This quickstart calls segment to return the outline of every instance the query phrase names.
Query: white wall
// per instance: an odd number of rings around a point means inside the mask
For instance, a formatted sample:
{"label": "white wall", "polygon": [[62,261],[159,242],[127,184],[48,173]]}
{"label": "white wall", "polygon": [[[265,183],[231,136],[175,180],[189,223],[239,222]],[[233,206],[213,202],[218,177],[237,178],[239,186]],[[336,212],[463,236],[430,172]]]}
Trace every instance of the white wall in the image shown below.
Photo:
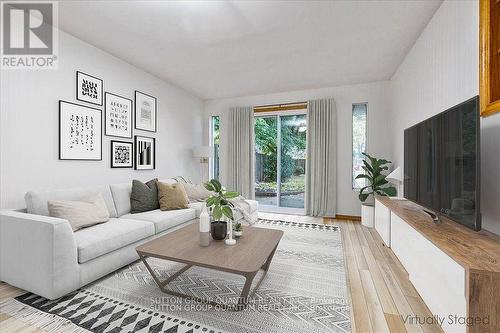
{"label": "white wall", "polygon": [[[445,1],[438,10],[391,79],[391,104],[393,137],[392,156],[398,165],[403,165],[404,129],[459,103],[479,94],[478,71],[479,50],[478,45],[478,1]],[[500,157],[498,153],[498,144],[500,140],[500,114],[481,119],[481,162],[482,166],[481,199],[483,219],[483,228],[500,234],[500,177],[497,172],[500,164]]]}
{"label": "white wall", "polygon": [[[221,177],[223,183],[225,178],[224,170],[227,170],[227,143],[232,141],[223,134],[227,133],[224,116],[231,106],[252,106],[306,101],[310,99],[333,97],[336,102],[338,116],[337,125],[337,155],[337,214],[360,215],[360,203],[357,197],[358,193],[352,190],[351,176],[352,172],[352,124],[352,103],[368,102],[368,153],[389,159],[391,158],[390,131],[388,127],[389,109],[389,81],[374,83],[306,90],[224,99],[210,100],[205,102],[205,113],[207,121],[211,115],[223,115],[221,119],[221,168],[223,173]],[[207,124],[204,130],[209,130]],[[204,138],[208,138],[207,131]]]}
{"label": "white wall", "polygon": [[[134,178],[145,180],[158,176],[163,177],[182,175],[198,179],[200,170],[196,160],[192,158],[190,149],[202,143],[203,101],[109,54],[63,32],[59,33],[59,68],[55,70],[34,71],[30,70],[1,71],[0,130],[0,207],[5,208],[16,208],[24,206],[24,195],[27,190],[51,189],[129,181]],[[150,94],[158,98],[158,133],[152,133],[133,130],[135,134],[156,137],[156,171],[136,171],[132,169],[110,169],[110,137],[103,136],[103,148],[102,161],[58,161],[58,103],[59,99],[79,103],[75,97],[75,75],[76,69],[104,79],[104,90],[133,99],[136,89]]]}

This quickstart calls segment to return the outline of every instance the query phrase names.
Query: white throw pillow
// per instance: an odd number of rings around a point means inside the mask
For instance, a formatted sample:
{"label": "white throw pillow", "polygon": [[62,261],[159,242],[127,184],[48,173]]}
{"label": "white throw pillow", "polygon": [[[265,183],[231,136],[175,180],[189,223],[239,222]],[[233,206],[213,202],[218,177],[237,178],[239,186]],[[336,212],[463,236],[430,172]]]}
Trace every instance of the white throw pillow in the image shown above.
{"label": "white throw pillow", "polygon": [[203,185],[199,184],[183,183],[179,182],[184,188],[187,194],[190,201],[191,202],[199,202],[204,201],[210,196],[214,194],[213,192],[207,190]]}
{"label": "white throw pillow", "polygon": [[73,230],[74,231],[86,227],[109,221],[109,213],[107,209],[106,204],[101,194],[99,193],[83,201],[48,201],[48,208],[50,216],[68,220]]}

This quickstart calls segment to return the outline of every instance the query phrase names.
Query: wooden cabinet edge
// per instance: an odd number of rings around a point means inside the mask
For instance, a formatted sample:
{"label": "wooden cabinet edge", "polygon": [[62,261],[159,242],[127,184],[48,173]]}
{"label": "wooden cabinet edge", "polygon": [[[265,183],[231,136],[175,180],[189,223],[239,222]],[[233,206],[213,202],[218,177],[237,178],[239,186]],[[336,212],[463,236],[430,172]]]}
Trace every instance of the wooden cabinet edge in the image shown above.
{"label": "wooden cabinet edge", "polygon": [[490,31],[491,27],[490,22],[491,17],[490,8],[491,0],[479,0],[479,51],[479,81],[480,103],[480,113],[482,117],[488,116],[498,112],[500,112],[500,100],[491,101],[491,79],[490,81],[491,52],[499,52],[496,50],[491,50],[490,43],[491,34]]}
{"label": "wooden cabinet edge", "polygon": [[487,321],[476,323],[475,325],[467,326],[467,333],[500,332],[500,314],[498,301],[500,298],[500,273],[494,272],[488,272],[472,269],[466,270],[466,285],[467,315],[468,318],[479,318]]}

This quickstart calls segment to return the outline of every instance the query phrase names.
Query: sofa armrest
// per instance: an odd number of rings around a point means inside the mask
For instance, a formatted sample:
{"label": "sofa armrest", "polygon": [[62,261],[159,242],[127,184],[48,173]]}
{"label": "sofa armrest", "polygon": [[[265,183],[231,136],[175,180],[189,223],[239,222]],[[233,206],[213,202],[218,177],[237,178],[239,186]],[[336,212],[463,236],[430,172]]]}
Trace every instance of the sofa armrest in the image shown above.
{"label": "sofa armrest", "polygon": [[77,248],[74,235],[68,220],[7,210],[1,210],[0,215],[0,279],[15,286],[51,299],[59,297],[77,288],[79,283],[79,269],[77,261]]}

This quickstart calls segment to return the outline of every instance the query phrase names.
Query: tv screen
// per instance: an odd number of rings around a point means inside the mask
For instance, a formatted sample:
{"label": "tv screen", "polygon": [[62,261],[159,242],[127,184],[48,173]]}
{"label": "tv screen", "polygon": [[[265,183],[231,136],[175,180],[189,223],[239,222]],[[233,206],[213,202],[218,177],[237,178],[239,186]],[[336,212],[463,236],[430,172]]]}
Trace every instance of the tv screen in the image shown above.
{"label": "tv screen", "polygon": [[481,229],[481,224],[479,200],[480,174],[479,153],[480,149],[479,138],[479,112],[478,107],[479,97],[475,97],[405,130],[404,135],[404,196],[437,214],[443,214],[453,220],[477,231]]}

